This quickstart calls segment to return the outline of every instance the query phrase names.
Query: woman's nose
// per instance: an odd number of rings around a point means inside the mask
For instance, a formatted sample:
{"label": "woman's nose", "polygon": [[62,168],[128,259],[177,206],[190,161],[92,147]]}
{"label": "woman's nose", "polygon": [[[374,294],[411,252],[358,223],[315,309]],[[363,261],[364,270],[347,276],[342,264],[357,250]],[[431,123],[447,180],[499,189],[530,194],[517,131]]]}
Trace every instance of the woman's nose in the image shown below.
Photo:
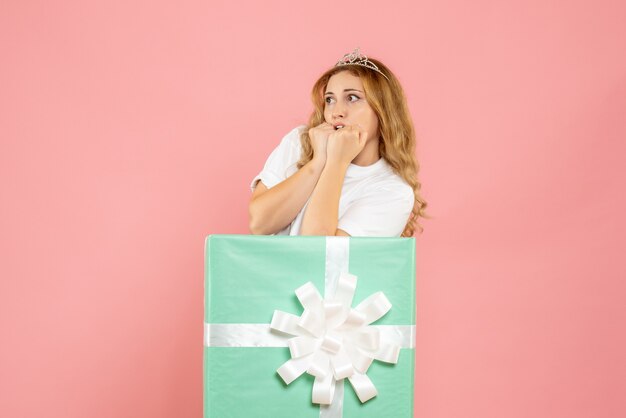
{"label": "woman's nose", "polygon": [[341,118],[345,117],[345,108],[343,104],[338,103],[334,105],[333,112],[333,116],[334,118],[343,117]]}

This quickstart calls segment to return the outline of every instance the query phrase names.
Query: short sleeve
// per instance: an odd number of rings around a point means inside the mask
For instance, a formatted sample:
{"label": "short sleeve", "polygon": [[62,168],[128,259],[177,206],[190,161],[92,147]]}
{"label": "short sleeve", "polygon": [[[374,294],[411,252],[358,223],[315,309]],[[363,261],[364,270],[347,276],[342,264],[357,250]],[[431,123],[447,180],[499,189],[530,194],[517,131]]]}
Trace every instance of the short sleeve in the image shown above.
{"label": "short sleeve", "polygon": [[258,180],[261,180],[266,187],[270,188],[283,181],[297,171],[297,163],[301,155],[300,134],[306,125],[302,125],[295,128],[285,135],[277,147],[271,153],[267,159],[263,168],[260,173],[255,176],[250,185],[251,191],[254,191]]}
{"label": "short sleeve", "polygon": [[377,237],[401,237],[414,205],[414,194],[412,188],[407,184],[403,184],[401,188],[390,190],[381,190],[370,193],[352,203],[338,221],[338,228],[352,236]]}

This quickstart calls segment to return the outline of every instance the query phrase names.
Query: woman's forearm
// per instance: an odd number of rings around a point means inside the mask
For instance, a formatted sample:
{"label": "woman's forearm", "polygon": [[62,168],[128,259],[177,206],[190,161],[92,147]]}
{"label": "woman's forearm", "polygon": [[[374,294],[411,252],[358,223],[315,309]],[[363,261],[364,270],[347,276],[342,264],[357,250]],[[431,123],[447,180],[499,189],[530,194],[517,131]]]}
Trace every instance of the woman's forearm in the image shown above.
{"label": "woman's forearm", "polygon": [[339,202],[346,171],[348,167],[349,163],[332,162],[327,162],[314,189],[304,214],[300,234],[303,235],[315,235],[334,236],[338,225],[338,214]]}
{"label": "woman's forearm", "polygon": [[254,234],[273,234],[283,229],[293,221],[311,195],[319,179],[324,167],[325,162],[314,158],[285,180],[266,191],[252,200],[249,205],[250,225],[250,231]]}

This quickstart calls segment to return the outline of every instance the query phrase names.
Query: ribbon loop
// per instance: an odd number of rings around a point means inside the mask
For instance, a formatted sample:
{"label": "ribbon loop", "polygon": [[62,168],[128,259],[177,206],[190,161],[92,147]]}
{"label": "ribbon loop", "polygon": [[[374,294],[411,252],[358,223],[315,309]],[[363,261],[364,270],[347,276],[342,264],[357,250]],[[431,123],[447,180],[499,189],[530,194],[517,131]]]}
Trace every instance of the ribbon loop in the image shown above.
{"label": "ribbon loop", "polygon": [[313,387],[312,394],[312,402],[325,405],[328,405],[332,403],[334,393],[335,389],[335,380],[331,374],[321,377],[316,377]]}
{"label": "ribbon loop", "polygon": [[321,348],[327,351],[332,354],[338,353],[341,347],[342,343],[342,337],[338,334],[327,333],[324,337],[322,341]]}
{"label": "ribbon loop", "polygon": [[377,391],[375,387],[369,378],[366,374],[354,373],[349,379],[349,380],[359,399],[363,403],[376,396],[377,395]]}
{"label": "ribbon loop", "polygon": [[366,324],[366,316],[364,313],[351,309],[348,314],[346,319],[343,325],[344,328],[355,328],[360,327]]}
{"label": "ribbon loop", "polygon": [[378,351],[374,356],[375,359],[388,363],[396,364],[398,360],[400,351],[400,346],[393,344],[382,344]]}
{"label": "ribbon loop", "polygon": [[301,328],[309,332],[316,337],[322,337],[324,332],[324,328],[323,313],[319,312],[313,312],[305,308],[304,312],[299,319],[298,324]]}
{"label": "ribbon loop", "polygon": [[330,361],[333,368],[333,374],[336,380],[340,380],[350,376],[354,373],[354,369],[350,357],[343,350],[340,351],[330,358]]}
{"label": "ribbon loop", "polygon": [[304,373],[307,369],[309,361],[309,357],[302,357],[304,358],[293,359],[293,358],[289,360],[282,365],[277,370],[278,373],[287,385]]}
{"label": "ribbon loop", "polygon": [[298,358],[313,353],[316,349],[318,344],[315,339],[305,336],[298,336],[300,337],[295,337],[288,340],[288,345],[290,352],[292,358]]}
{"label": "ribbon loop", "polygon": [[275,310],[270,324],[270,328],[287,334],[294,335],[301,335],[301,330],[298,324],[300,317],[295,315],[277,310]]}
{"label": "ribbon loop", "polygon": [[359,348],[347,346],[346,349],[351,359],[353,365],[356,371],[363,374],[366,373],[372,363],[374,358],[360,350]]}
{"label": "ribbon loop", "polygon": [[313,376],[318,377],[323,377],[327,376],[330,372],[329,362],[329,358],[325,352],[321,351],[316,351],[313,355],[310,363],[307,370],[307,373]]}
{"label": "ribbon loop", "polygon": [[383,292],[378,292],[373,294],[361,302],[355,309],[357,311],[365,314],[366,318],[366,324],[369,324],[377,320],[386,314],[390,310],[392,306],[390,302],[386,297]]}
{"label": "ribbon loop", "polygon": [[295,291],[297,297],[302,305],[306,310],[315,311],[320,311],[322,304],[322,298],[316,287],[311,282],[307,282]]}

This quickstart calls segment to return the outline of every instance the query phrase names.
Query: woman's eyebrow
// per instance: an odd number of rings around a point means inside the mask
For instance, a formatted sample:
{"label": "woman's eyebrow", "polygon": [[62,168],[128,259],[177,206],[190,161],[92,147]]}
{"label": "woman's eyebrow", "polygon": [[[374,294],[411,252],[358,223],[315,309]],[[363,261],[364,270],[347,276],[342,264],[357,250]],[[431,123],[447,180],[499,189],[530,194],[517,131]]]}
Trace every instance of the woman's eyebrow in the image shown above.
{"label": "woman's eyebrow", "polygon": [[[363,92],[357,89],[345,89],[342,91],[346,92],[351,91],[356,91],[361,93]],[[333,93],[329,91],[328,91],[324,94],[328,95],[326,94],[335,94]]]}

